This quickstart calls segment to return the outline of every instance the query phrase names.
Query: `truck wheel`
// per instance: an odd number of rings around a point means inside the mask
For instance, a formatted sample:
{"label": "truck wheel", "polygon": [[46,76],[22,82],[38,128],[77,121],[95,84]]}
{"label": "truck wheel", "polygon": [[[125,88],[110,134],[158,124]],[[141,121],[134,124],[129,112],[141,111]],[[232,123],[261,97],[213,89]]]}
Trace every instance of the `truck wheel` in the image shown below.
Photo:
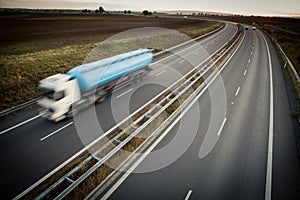
{"label": "truck wheel", "polygon": [[72,116],[73,114],[73,110],[72,106],[70,106],[69,110],[66,114],[67,119],[68,118]]}
{"label": "truck wheel", "polygon": [[136,75],[134,79],[134,83],[137,83],[142,81],[143,76],[141,75]]}
{"label": "truck wheel", "polygon": [[103,102],[107,97],[107,91],[102,90],[96,93],[98,99],[96,101],[97,104]]}
{"label": "truck wheel", "polygon": [[97,101],[96,102],[96,103],[100,103],[104,101],[106,99],[106,95],[102,95],[104,96],[99,97]]}

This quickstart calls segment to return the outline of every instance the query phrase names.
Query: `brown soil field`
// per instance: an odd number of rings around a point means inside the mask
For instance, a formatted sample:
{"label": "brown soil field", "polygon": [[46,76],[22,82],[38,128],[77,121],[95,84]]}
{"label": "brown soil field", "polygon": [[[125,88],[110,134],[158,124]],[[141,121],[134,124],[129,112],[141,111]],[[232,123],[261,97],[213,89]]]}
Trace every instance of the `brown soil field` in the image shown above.
{"label": "brown soil field", "polygon": [[[216,29],[224,24],[211,21],[171,18],[116,15],[77,14],[40,14],[18,13],[0,13],[0,105],[0,110],[4,110],[30,100],[39,96],[38,87],[39,81],[44,78],[57,73],[64,73],[73,68],[81,64],[93,49],[103,41],[117,34],[130,29],[145,27],[159,27],[179,31],[187,35],[186,40],[172,36],[160,35],[144,36],[141,34],[133,37],[134,40],[121,40],[104,44],[105,49],[99,52],[100,58],[107,57],[140,48],[151,48],[157,50],[162,50],[186,41],[190,37],[194,38]],[[146,41],[148,37],[153,43],[150,45],[146,44],[142,45],[138,44]]]}
{"label": "brown soil field", "polygon": [[141,27],[161,27],[170,29],[191,28],[201,28],[210,26],[212,22],[192,20],[148,17],[123,16],[117,15],[82,15],[36,14],[12,13],[0,13],[0,54],[10,55],[26,53],[57,48],[68,45],[93,43],[102,41],[115,34],[131,29]]}

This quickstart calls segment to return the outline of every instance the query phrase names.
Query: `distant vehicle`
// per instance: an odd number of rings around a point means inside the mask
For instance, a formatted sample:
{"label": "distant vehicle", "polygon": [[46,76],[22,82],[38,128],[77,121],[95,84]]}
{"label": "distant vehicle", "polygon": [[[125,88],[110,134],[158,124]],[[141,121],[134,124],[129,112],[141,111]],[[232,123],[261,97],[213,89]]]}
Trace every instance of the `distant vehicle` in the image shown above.
{"label": "distant vehicle", "polygon": [[246,27],[245,30],[248,30],[248,27]]}
{"label": "distant vehicle", "polygon": [[252,30],[256,30],[256,27],[252,27]]}
{"label": "distant vehicle", "polygon": [[95,102],[98,103],[103,101],[116,90],[133,83],[139,82],[150,70],[148,66],[153,60],[152,50],[146,49],[141,49],[126,53],[76,67],[72,69],[65,74],[57,74],[44,79],[40,81],[39,88],[44,94],[44,98],[38,101],[38,105],[42,107],[40,114],[45,118],[56,122],[68,117],[82,109],[87,107]]}
{"label": "distant vehicle", "polygon": [[189,18],[187,16],[183,16],[184,20],[185,19]]}

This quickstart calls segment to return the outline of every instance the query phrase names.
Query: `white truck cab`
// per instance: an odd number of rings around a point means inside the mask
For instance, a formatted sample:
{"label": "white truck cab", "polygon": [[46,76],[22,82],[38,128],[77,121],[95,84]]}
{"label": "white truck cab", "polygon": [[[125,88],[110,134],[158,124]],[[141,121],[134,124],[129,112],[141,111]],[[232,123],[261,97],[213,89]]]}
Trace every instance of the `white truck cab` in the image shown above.
{"label": "white truck cab", "polygon": [[72,104],[80,99],[81,95],[79,87],[76,79],[72,79],[70,75],[64,74],[56,74],[40,81],[39,89],[44,93],[44,97],[36,103],[44,109],[39,112],[45,118],[51,120],[58,121],[66,117],[66,113],[70,112],[70,109],[72,109]]}

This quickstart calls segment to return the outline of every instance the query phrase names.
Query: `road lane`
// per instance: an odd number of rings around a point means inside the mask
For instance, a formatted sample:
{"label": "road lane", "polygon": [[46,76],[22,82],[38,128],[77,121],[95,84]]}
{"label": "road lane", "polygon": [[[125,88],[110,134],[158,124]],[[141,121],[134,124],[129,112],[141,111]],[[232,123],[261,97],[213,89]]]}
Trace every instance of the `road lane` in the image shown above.
{"label": "road lane", "polygon": [[[208,127],[211,113],[211,102],[209,92],[205,92],[199,99],[201,118],[198,131],[193,143],[183,156],[170,165],[162,169],[148,173],[132,174],[111,195],[110,199],[184,199],[187,190],[192,191],[191,199],[265,199],[265,194],[268,153],[270,106],[270,75],[267,49],[262,36],[255,31],[246,31],[246,37],[240,49],[221,74],[224,81],[227,97],[227,116],[223,121],[219,140],[209,155],[202,159],[198,159],[198,152]],[[294,142],[291,118],[288,114],[289,107],[280,68],[275,51],[272,46],[271,50],[274,72],[274,99],[274,125],[274,158],[273,189],[272,194],[275,199],[297,199],[299,195],[299,169],[295,155],[296,151]],[[173,139],[179,127],[174,127],[166,137],[154,150],[161,149]],[[147,156],[138,168],[142,167],[156,160],[149,160]],[[193,122],[192,109],[184,117]],[[240,87],[239,94],[235,96],[237,87]],[[252,55],[251,60],[248,55]]]}
{"label": "road lane", "polygon": [[[2,176],[1,188],[5,191],[2,195],[9,198],[15,196],[60,164],[69,158],[100,135],[101,133],[91,130],[82,138],[77,134],[77,130],[71,120],[66,120],[62,123],[55,124],[40,118],[39,118],[27,123],[0,136],[0,159],[5,163],[1,165],[1,178]],[[160,65],[150,67],[154,69],[146,79],[158,79],[167,86],[178,79],[178,76],[174,76],[170,74],[170,70],[163,69],[161,65],[169,66],[178,73],[184,74],[188,72],[192,67],[190,63],[186,62],[174,64],[174,59],[182,60],[181,56],[169,57],[167,53],[160,58],[156,58],[154,62],[159,61]],[[130,111],[131,113],[165,88],[154,84],[148,86],[147,90],[140,90],[132,95],[137,97],[132,99],[130,105]],[[95,107],[101,127],[105,130],[110,129],[115,123],[111,111],[110,98]],[[236,27],[232,25],[228,25],[225,29],[199,43],[202,45],[206,45],[216,38],[222,35],[225,36],[220,41],[225,42],[235,34]],[[13,119],[4,119],[0,125],[0,130],[4,130],[20,122],[25,121],[21,114]],[[195,46],[181,53],[185,57],[198,50]],[[194,55],[189,62],[196,63],[200,63],[202,58],[198,55]],[[115,97],[131,89],[127,87],[116,92]],[[37,110],[26,112],[25,116],[36,115]],[[40,140],[50,133],[56,133],[42,141]],[[83,116],[88,115],[88,110],[79,113]],[[222,42],[218,45],[214,45],[212,49],[219,49]],[[154,76],[162,70],[167,70],[159,76]],[[89,120],[84,126],[90,127]],[[65,124],[71,124],[67,127],[61,129]],[[175,50],[176,54],[183,49],[179,49],[181,48]],[[133,87],[138,88],[138,84]],[[126,94],[130,95],[131,91]],[[118,99],[123,99],[122,96]]]}

